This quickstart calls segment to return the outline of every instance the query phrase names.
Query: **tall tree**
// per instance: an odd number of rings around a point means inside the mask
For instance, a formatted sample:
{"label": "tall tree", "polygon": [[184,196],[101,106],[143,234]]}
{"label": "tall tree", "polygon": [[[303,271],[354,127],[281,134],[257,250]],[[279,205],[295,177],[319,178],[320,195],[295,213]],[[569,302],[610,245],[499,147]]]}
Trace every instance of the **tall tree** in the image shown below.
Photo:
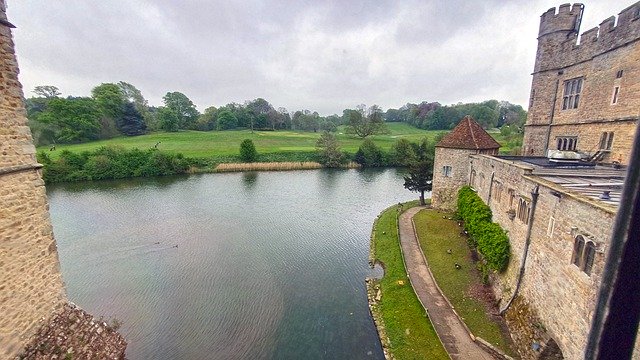
{"label": "tall tree", "polygon": [[122,116],[115,122],[117,126],[119,131],[126,135],[131,136],[140,135],[145,133],[147,128],[143,118],[133,103],[129,102],[125,103]]}
{"label": "tall tree", "polygon": [[346,131],[351,134],[355,134],[361,138],[365,138],[371,135],[387,133],[388,130],[384,122],[382,110],[375,104],[367,109],[365,105],[361,105],[355,110],[348,110],[348,122]]}
{"label": "tall tree", "polygon": [[40,86],[36,86],[33,91],[38,97],[46,98],[48,99],[60,97],[61,93],[57,87],[56,86],[46,85],[42,85]]}
{"label": "tall tree", "polygon": [[46,110],[37,116],[37,120],[44,124],[50,125],[52,130],[55,141],[65,143],[86,141],[98,139],[100,130],[99,120],[100,112],[95,101],[90,98],[55,98],[50,101]]}
{"label": "tall tree", "polygon": [[144,97],[139,89],[138,89],[133,85],[123,81],[117,83],[126,101],[131,102],[135,105],[136,110],[140,113],[146,123],[147,127],[153,127],[155,118],[151,114],[149,108],[148,101]]}
{"label": "tall tree", "polygon": [[225,106],[218,111],[217,118],[217,130],[230,130],[235,129],[238,125],[238,120],[235,114]]}
{"label": "tall tree", "polygon": [[167,107],[160,107],[157,112],[157,116],[160,129],[165,131],[172,132],[178,131],[179,127],[179,121],[178,117],[175,112],[171,109]]}
{"label": "tall tree", "polygon": [[163,98],[166,107],[172,110],[178,118],[178,128],[183,129],[195,129],[197,118],[198,120],[199,113],[191,100],[185,95],[179,92],[168,92]]}

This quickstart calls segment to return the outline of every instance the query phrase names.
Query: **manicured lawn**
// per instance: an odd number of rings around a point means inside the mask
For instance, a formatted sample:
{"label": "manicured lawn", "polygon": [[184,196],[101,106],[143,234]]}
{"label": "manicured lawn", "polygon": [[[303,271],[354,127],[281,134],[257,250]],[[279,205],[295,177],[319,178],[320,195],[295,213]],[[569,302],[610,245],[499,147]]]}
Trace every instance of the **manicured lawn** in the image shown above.
{"label": "manicured lawn", "polygon": [[[234,156],[238,154],[240,142],[245,139],[252,139],[259,153],[278,153],[282,154],[298,152],[313,152],[321,132],[275,131],[264,131],[237,130],[233,131],[212,131],[208,132],[190,131],[183,131],[171,133],[161,132],[133,137],[120,137],[111,139],[79,144],[65,145],[56,145],[56,151],[49,152],[49,146],[40,147],[37,151],[46,151],[52,158],[56,158],[60,151],[66,149],[74,152],[89,151],[104,146],[114,145],[126,148],[133,148],[146,149],[154,147],[157,142],[162,142],[157,146],[161,150],[174,153],[181,153],[187,157],[200,158],[230,156]],[[421,130],[404,123],[388,123],[391,134],[372,136],[373,141],[387,151],[398,138],[405,138],[416,143],[426,137],[433,139],[442,131],[431,131]],[[355,154],[363,139],[345,134],[342,126],[337,134],[342,150]]]}
{"label": "manicured lawn", "polygon": [[[419,211],[414,218],[417,233],[421,246],[438,285],[467,325],[473,334],[480,337],[513,356],[514,352],[511,348],[511,343],[509,335],[501,325],[501,318],[490,315],[488,311],[498,311],[495,309],[488,309],[486,302],[490,297],[487,289],[483,286],[476,266],[471,257],[471,253],[465,236],[460,234],[462,229],[455,220],[444,219],[443,217],[453,217],[453,214],[430,209]],[[455,263],[461,264],[461,269],[456,269]],[[451,255],[446,251],[450,249]]]}
{"label": "manicured lawn", "polygon": [[[385,265],[384,277],[380,282],[382,296],[379,306],[389,339],[391,344],[390,351],[397,359],[450,359],[441,343],[423,308],[412,289],[405,270],[396,229],[397,221],[398,205],[391,207],[383,212],[375,225],[374,246],[374,253],[377,260]],[[417,205],[417,201],[403,205],[405,209]]]}

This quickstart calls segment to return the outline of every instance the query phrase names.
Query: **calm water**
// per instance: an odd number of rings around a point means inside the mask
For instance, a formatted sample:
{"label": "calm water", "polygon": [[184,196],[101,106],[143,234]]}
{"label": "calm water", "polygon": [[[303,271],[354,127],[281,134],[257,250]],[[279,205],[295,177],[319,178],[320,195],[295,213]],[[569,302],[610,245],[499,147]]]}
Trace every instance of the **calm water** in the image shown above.
{"label": "calm water", "polygon": [[115,317],[123,322],[121,332],[129,343],[127,355],[131,359],[383,359],[382,352],[367,306],[364,279],[373,273],[367,265],[370,231],[375,216],[388,205],[418,197],[402,188],[402,178],[395,170],[369,171],[350,170],[344,171],[311,171],[212,174],[175,178],[150,179],[64,185],[49,188],[50,211],[58,244],[62,270],[69,298],[96,316]]}

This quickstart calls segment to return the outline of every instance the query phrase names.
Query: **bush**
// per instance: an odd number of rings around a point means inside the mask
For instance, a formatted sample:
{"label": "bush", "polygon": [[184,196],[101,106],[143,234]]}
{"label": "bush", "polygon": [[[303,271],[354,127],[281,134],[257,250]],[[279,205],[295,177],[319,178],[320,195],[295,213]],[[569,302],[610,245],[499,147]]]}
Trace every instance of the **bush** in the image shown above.
{"label": "bush", "polygon": [[370,139],[365,139],[360,147],[356,153],[354,157],[354,161],[359,164],[363,167],[380,167],[386,165],[385,156],[384,152]]}
{"label": "bush", "polygon": [[505,231],[498,224],[491,222],[492,214],[490,209],[469,186],[464,186],[458,193],[458,214],[464,220],[466,229],[469,233],[472,239],[474,244],[482,255],[490,268],[497,271],[504,271],[509,263],[510,253],[509,239]]}
{"label": "bush", "polygon": [[256,150],[255,146],[252,140],[248,139],[244,139],[240,146],[240,157],[243,162],[254,162],[257,158],[258,154]]}
{"label": "bush", "polygon": [[180,154],[168,154],[155,149],[150,149],[145,151],[137,149],[127,150],[116,147],[103,147],[91,152],[74,153],[67,151],[63,151],[57,160],[51,160],[46,153],[41,153],[38,157],[44,165],[43,178],[48,183],[126,178],[131,177],[169,175],[186,173],[191,162]]}

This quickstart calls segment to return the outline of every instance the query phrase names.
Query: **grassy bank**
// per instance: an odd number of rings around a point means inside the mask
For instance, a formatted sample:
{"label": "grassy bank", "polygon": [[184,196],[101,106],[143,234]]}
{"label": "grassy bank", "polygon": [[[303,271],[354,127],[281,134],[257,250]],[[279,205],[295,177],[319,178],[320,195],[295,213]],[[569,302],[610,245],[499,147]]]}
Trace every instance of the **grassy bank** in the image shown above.
{"label": "grassy bank", "polygon": [[[475,265],[465,236],[460,234],[462,229],[455,220],[448,220],[453,214],[430,209],[420,211],[414,218],[416,230],[421,246],[438,285],[473,334],[482,338],[512,356],[514,355],[509,335],[504,326],[500,317],[491,315],[492,311],[498,313],[493,304],[493,298],[490,289],[482,284],[480,275]],[[461,269],[456,269],[456,263],[461,265]]]}
{"label": "grassy bank", "polygon": [[[374,259],[384,265],[384,277],[374,285],[380,287],[381,295],[380,300],[375,303],[372,310],[381,314],[386,334],[390,341],[388,349],[396,359],[450,359],[440,341],[422,306],[416,296],[409,282],[403,262],[397,231],[397,219],[399,206],[395,205],[389,208],[382,213],[376,222],[372,236]],[[404,209],[417,205],[417,201],[404,204]]]}
{"label": "grassy bank", "polygon": [[[161,132],[131,137],[120,137],[111,139],[78,144],[61,144],[56,146],[56,151],[49,151],[49,146],[39,147],[37,151],[46,151],[54,160],[62,150],[68,150],[73,152],[92,151],[104,146],[118,146],[128,149],[136,148],[143,149],[153,148],[158,142],[158,149],[170,153],[180,153],[189,158],[215,158],[223,160],[229,158],[234,159],[238,154],[240,143],[245,139],[251,139],[262,158],[258,160],[262,162],[275,161],[309,161],[308,156],[315,151],[317,141],[321,133],[294,131],[263,131],[236,130],[232,131],[217,131],[201,132],[197,131]],[[374,143],[387,151],[397,139],[402,138],[417,142],[426,137],[433,139],[443,131],[428,131],[419,129],[403,123],[388,123],[390,134],[373,136]],[[355,153],[361,144],[363,140],[350,135],[345,135],[342,127],[336,135],[342,150],[351,153]]]}

